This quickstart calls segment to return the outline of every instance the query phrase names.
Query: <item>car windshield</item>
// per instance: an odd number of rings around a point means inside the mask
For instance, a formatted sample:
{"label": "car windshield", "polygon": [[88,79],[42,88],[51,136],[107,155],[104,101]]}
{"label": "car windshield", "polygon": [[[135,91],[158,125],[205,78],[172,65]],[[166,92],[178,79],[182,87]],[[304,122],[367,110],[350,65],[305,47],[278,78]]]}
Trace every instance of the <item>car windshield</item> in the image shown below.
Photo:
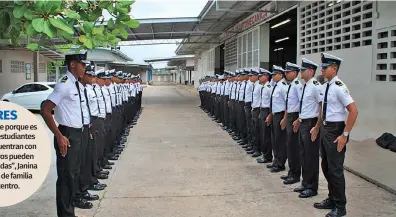
{"label": "car windshield", "polygon": [[49,84],[48,86],[52,88],[56,87],[55,86],[55,84]]}

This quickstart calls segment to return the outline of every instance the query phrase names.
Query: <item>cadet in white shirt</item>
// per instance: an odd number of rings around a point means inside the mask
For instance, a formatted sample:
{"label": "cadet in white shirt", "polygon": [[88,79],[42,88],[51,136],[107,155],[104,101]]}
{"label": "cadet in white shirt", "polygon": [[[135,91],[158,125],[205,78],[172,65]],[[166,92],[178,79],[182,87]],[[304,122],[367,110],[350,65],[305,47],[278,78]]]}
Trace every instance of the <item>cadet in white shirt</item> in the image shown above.
{"label": "cadet in white shirt", "polygon": [[[95,73],[92,85],[93,87],[93,92],[96,97],[97,103],[97,111],[98,109],[97,117],[93,116],[93,121],[94,139],[97,146],[97,167],[95,170],[95,176],[99,179],[107,179],[108,177],[109,171],[105,171],[102,169],[103,165],[102,166],[105,145],[106,133],[105,129],[107,114],[107,107],[111,108],[110,99],[108,95],[106,100],[106,96],[104,92],[103,93],[103,88],[105,84],[103,77],[105,76],[105,72],[99,71]],[[97,184],[92,187],[96,188],[100,188]],[[105,101],[108,101],[108,106]],[[92,108],[95,106],[89,106]],[[101,185],[104,186],[106,185]]]}
{"label": "cadet in white shirt", "polygon": [[332,209],[332,211],[325,216],[330,217],[346,216],[346,199],[345,190],[344,163],[346,149],[345,146],[349,139],[349,135],[357,118],[358,112],[355,103],[351,96],[347,87],[337,76],[342,60],[341,58],[328,54],[322,52],[321,60],[322,74],[329,81],[324,85],[326,86],[323,101],[322,117],[323,123],[322,134],[323,132],[321,147],[320,151],[322,160],[321,164],[324,175],[328,183],[329,197],[320,203],[313,204],[317,209]]}
{"label": "cadet in white shirt", "polygon": [[273,88],[270,83],[271,79],[271,73],[267,70],[260,68],[260,75],[259,77],[262,87],[260,91],[261,92],[260,113],[259,117],[260,121],[260,148],[262,153],[262,157],[257,159],[257,163],[271,163],[273,158],[272,150],[271,131],[271,126],[269,122],[267,125],[266,120],[270,113],[270,105],[272,90]]}
{"label": "cadet in white shirt", "polygon": [[228,89],[230,84],[229,79],[229,74],[226,70],[223,75],[224,77],[224,81],[222,86],[222,90],[221,92],[223,100],[222,103],[222,111],[221,109],[222,116],[221,114],[223,126],[222,129],[226,131],[228,131],[228,111],[229,93]]}
{"label": "cadet in white shirt", "polygon": [[84,95],[82,96],[82,100],[84,119],[84,123],[83,140],[81,148],[82,157],[81,155],[80,180],[80,185],[76,195],[77,200],[80,199],[84,199],[90,201],[99,199],[99,195],[93,195],[88,192],[91,186],[99,182],[93,175],[93,157],[97,161],[96,152],[96,145],[93,139],[94,132],[93,129],[93,116],[97,116],[98,112],[97,107],[98,106],[97,102],[96,97],[93,92],[93,87],[90,85],[93,73],[94,75],[93,68],[92,62],[91,64],[86,66],[86,72],[83,76],[79,78],[80,83],[80,87]]}
{"label": "cadet in white shirt", "polygon": [[253,84],[252,100],[251,105],[251,121],[252,119],[251,124],[252,124],[251,129],[252,142],[253,150],[249,152],[248,153],[248,154],[252,153],[252,157],[257,157],[261,156],[260,143],[260,125],[259,116],[260,112],[261,94],[262,85],[258,82],[260,82],[258,76],[261,75],[260,71],[258,68],[254,68],[253,70],[252,68],[252,75],[250,79],[250,80]]}
{"label": "cadet in white shirt", "polygon": [[231,108],[231,91],[233,79],[233,73],[227,70],[228,78],[226,82],[225,91],[226,104],[227,103],[225,106],[225,113],[226,125],[226,129],[225,129],[229,134],[232,133],[231,117],[232,113]]}
{"label": "cadet in white shirt", "polygon": [[230,99],[230,121],[231,131],[230,133],[235,136],[237,131],[236,124],[236,107],[237,99],[236,101],[237,90],[238,80],[237,82],[237,77],[239,73],[238,69],[233,75],[231,80]]}
{"label": "cadet in white shirt", "polygon": [[198,85],[197,89],[199,92],[200,99],[200,103],[199,107],[202,108],[204,104],[203,100],[203,96],[204,84],[203,79],[200,79],[199,82],[199,87]]}
{"label": "cadet in white shirt", "polygon": [[103,81],[104,86],[101,86],[101,90],[103,95],[104,95],[105,100],[106,110],[105,128],[105,129],[104,151],[101,160],[101,167],[104,169],[111,169],[111,165],[115,163],[109,161],[108,159],[109,155],[109,147],[111,143],[111,128],[113,108],[113,103],[109,86],[107,86],[111,84],[110,77],[111,79],[111,75],[108,70],[106,72],[98,74],[99,81]]}
{"label": "cadet in white shirt", "polygon": [[245,114],[246,129],[247,139],[248,145],[245,150],[246,150],[248,154],[252,154],[256,152],[258,147],[254,146],[255,145],[253,141],[252,130],[253,126],[252,119],[252,106],[251,106],[253,94],[254,84],[254,82],[252,82],[252,77],[257,74],[257,72],[253,72],[253,69],[249,69],[248,72],[248,79],[246,82],[244,97],[245,104],[244,108]]}
{"label": "cadet in white shirt", "polygon": [[286,147],[287,137],[286,130],[281,128],[281,121],[284,117],[286,105],[286,95],[288,86],[284,78],[284,69],[278,66],[273,65],[273,81],[276,82],[272,91],[270,103],[270,107],[271,113],[267,118],[266,122],[268,123],[271,122],[272,126],[272,145],[274,157],[274,160],[272,164],[268,164],[267,167],[271,169],[271,172],[279,172],[285,170],[286,157],[287,159]]}
{"label": "cadet in white shirt", "polygon": [[242,69],[244,70],[240,72],[240,83],[238,91],[238,110],[237,117],[239,125],[239,133],[240,139],[238,142],[242,147],[246,149],[250,147],[248,143],[248,138],[246,125],[246,121],[245,102],[245,95],[247,84],[247,80],[249,79],[248,75],[249,71],[246,69]]}
{"label": "cadet in white shirt", "polygon": [[[90,205],[85,201],[80,201],[86,203],[75,203],[76,195],[76,188],[78,188],[78,181],[80,174],[81,150],[83,129],[84,125],[84,120],[82,110],[81,100],[84,93],[80,91],[79,84],[77,79],[83,75],[85,71],[85,67],[87,56],[86,54],[81,54],[65,55],[65,62],[68,68],[66,75],[63,76],[55,86],[54,90],[48,97],[42,107],[41,112],[43,118],[45,122],[54,135],[54,145],[56,152],[57,163],[56,164],[57,170],[56,197],[57,217],[75,217],[75,207],[78,206],[82,207]],[[54,108],[54,117],[51,115]],[[60,125],[56,125],[55,120]]]}
{"label": "cadet in white shirt", "polygon": [[286,79],[289,83],[287,92],[286,97],[286,109],[285,115],[281,123],[282,129],[286,128],[287,136],[287,141],[286,145],[287,151],[287,155],[289,170],[287,174],[282,176],[283,182],[285,184],[292,184],[296,183],[300,181],[301,172],[300,153],[300,149],[298,140],[299,136],[298,132],[293,132],[293,122],[298,120],[299,114],[300,97],[301,97],[303,87],[298,78],[298,73],[300,70],[300,66],[289,62],[287,62],[285,68],[285,75]]}
{"label": "cadet in white shirt", "polygon": [[[110,125],[107,131],[108,134],[106,144],[105,152],[105,156],[107,160],[118,160],[118,156],[114,153],[112,149],[114,144],[116,131],[117,112],[116,93],[114,87],[114,85],[112,81],[114,80],[115,72],[112,70],[106,74],[106,86],[110,95],[111,107],[111,111],[112,111],[109,125]],[[108,163],[102,168],[107,169],[111,169],[111,167]]]}
{"label": "cadet in white shirt", "polygon": [[221,89],[224,77],[223,75],[218,75],[218,79],[216,87],[215,98],[215,117],[217,118],[213,119],[218,123],[221,123],[220,111],[221,99]]}
{"label": "cadet in white shirt", "polygon": [[321,119],[319,113],[321,106],[322,96],[323,94],[321,84],[314,78],[318,65],[307,59],[302,58],[301,71],[301,78],[305,81],[299,107],[300,107],[299,115],[299,119],[293,122],[294,132],[298,132],[299,129],[300,156],[302,169],[302,185],[294,189],[295,192],[300,192],[299,198],[308,198],[317,195],[319,176],[319,155],[320,139],[316,136],[318,136]]}

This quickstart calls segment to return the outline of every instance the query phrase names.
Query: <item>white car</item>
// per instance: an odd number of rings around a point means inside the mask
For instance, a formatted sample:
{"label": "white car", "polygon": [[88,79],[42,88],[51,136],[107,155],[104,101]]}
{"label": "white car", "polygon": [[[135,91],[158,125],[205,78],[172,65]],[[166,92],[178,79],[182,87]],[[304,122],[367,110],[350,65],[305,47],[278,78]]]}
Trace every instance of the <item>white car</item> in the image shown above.
{"label": "white car", "polygon": [[52,93],[56,83],[54,82],[31,82],[33,83],[28,83],[21,86],[9,93],[6,93],[1,99],[2,101],[6,101],[14,103],[20,105],[25,108],[31,110],[40,110],[43,102],[47,99],[48,96]]}

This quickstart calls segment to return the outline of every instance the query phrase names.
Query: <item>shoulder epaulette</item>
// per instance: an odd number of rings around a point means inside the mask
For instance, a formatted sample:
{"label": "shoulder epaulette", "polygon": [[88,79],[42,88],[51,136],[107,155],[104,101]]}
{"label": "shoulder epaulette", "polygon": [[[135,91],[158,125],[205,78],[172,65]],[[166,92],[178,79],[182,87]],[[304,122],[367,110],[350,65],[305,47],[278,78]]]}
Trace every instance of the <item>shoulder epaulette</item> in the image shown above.
{"label": "shoulder epaulette", "polygon": [[66,77],[65,75],[61,80],[62,83],[65,83],[68,79],[67,75]]}
{"label": "shoulder epaulette", "polygon": [[270,88],[271,88],[271,85],[268,84],[267,87]]}
{"label": "shoulder epaulette", "polygon": [[286,82],[282,82],[283,85],[287,85]]}
{"label": "shoulder epaulette", "polygon": [[339,81],[335,81],[335,84],[339,86],[343,86],[343,83]]}
{"label": "shoulder epaulette", "polygon": [[295,84],[299,84],[299,81],[297,80],[296,79]]}
{"label": "shoulder epaulette", "polygon": [[314,80],[313,83],[316,87],[319,83],[319,82]]}

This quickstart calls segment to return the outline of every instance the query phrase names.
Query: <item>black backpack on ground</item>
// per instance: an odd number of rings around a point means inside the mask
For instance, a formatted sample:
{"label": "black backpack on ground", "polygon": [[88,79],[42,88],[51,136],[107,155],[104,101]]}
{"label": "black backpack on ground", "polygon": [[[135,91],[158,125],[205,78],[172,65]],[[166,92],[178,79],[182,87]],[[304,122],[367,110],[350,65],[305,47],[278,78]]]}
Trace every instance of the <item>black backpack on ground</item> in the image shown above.
{"label": "black backpack on ground", "polygon": [[379,138],[376,139],[377,146],[378,145],[383,148],[387,149],[391,146],[396,149],[396,137],[391,134],[386,132],[387,133],[383,133]]}

